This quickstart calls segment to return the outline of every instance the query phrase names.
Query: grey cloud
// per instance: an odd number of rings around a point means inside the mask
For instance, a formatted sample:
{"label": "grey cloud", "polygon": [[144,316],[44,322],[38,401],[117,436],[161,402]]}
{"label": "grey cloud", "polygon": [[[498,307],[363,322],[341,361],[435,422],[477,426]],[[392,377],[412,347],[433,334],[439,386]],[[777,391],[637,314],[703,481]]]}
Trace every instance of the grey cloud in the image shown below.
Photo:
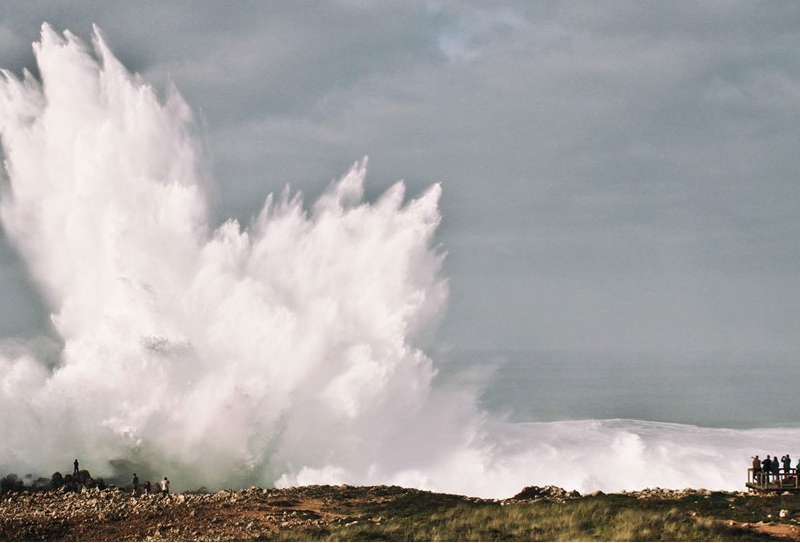
{"label": "grey cloud", "polygon": [[349,91],[365,78],[394,72],[406,65],[434,60],[437,52],[424,19],[413,9],[337,9],[323,8],[305,11],[301,9],[285,13],[260,10],[253,14],[245,32],[238,26],[233,32],[216,27],[211,46],[203,46],[204,55],[166,68],[180,85],[185,83],[197,96],[204,95],[203,108],[216,127],[235,122],[259,120],[268,117],[301,117],[324,114],[326,96]]}
{"label": "grey cloud", "polygon": [[[14,38],[35,39],[42,18],[87,38],[91,21],[99,24],[124,63],[161,87],[171,77],[190,103],[205,115],[216,180],[215,211],[218,221],[232,214],[245,220],[257,211],[268,191],[280,191],[287,182],[312,197],[355,160],[369,154],[370,196],[398,178],[407,179],[410,195],[439,180],[444,185],[442,239],[453,284],[452,307],[443,333],[455,343],[479,346],[676,349],[713,348],[800,348],[792,326],[800,325],[800,289],[795,282],[800,259],[800,195],[795,177],[800,165],[794,144],[800,138],[800,8],[793,3],[621,2],[542,2],[389,4],[205,3],[88,3],[62,8],[34,2],[9,18]],[[22,53],[1,51],[0,65],[19,64]]]}

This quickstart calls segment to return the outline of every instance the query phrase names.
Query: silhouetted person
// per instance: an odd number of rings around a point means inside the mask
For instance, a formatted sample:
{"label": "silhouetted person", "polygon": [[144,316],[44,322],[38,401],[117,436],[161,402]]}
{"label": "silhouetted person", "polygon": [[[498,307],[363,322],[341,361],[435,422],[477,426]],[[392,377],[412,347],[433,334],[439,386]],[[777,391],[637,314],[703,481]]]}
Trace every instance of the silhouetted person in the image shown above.
{"label": "silhouetted person", "polygon": [[78,475],[79,471],[79,464],[78,459],[75,459],[74,462],[74,468],[73,475],[76,476]]}
{"label": "silhouetted person", "polygon": [[161,482],[162,494],[166,497],[169,493],[169,485],[170,483],[166,476],[165,476],[163,480]]}
{"label": "silhouetted person", "polygon": [[785,454],[781,459],[783,464],[784,475],[788,477],[790,475],[791,469],[791,459],[789,454]]}
{"label": "silhouetted person", "polygon": [[134,473],[133,476],[132,486],[133,488],[133,494],[136,495],[138,491],[139,481],[138,477],[136,473]]}
{"label": "silhouetted person", "polygon": [[761,461],[758,455],[752,457],[753,481],[760,484],[762,478],[761,471],[762,470]]}
{"label": "silhouetted person", "polygon": [[144,487],[144,491],[145,495],[149,495],[151,491],[151,484],[149,480],[145,483]]}
{"label": "silhouetted person", "polygon": [[779,468],[780,470],[778,458],[775,454],[772,459],[771,467],[771,471],[773,475],[773,480],[777,481],[779,478]]}
{"label": "silhouetted person", "polygon": [[762,470],[763,478],[765,483],[769,483],[769,474],[771,470],[772,463],[769,454],[762,462]]}

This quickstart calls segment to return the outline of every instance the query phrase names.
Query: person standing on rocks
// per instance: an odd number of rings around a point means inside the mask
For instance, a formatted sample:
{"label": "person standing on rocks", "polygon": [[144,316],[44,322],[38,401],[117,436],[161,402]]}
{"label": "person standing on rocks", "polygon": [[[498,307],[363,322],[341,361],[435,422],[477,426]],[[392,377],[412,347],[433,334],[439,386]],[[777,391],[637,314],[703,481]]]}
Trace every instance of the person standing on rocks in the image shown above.
{"label": "person standing on rocks", "polygon": [[161,482],[161,486],[163,495],[166,496],[169,494],[169,485],[170,483],[166,476],[165,476],[163,480]]}
{"label": "person standing on rocks", "polygon": [[149,480],[147,480],[144,486],[144,493],[145,495],[149,495],[151,491],[151,484]]}
{"label": "person standing on rocks", "polygon": [[79,463],[78,459],[75,459],[73,464],[74,466],[73,476],[77,476],[79,472]]}
{"label": "person standing on rocks", "polygon": [[138,493],[139,480],[137,474],[135,473],[133,474],[132,489],[133,495],[137,495]]}

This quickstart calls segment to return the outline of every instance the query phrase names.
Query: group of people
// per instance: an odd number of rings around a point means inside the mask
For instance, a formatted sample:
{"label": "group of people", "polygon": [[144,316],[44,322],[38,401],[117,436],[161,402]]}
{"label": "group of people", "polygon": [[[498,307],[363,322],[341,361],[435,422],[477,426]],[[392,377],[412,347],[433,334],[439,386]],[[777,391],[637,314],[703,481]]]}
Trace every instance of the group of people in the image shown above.
{"label": "group of people", "polygon": [[[161,493],[165,496],[169,495],[170,482],[166,476],[157,484]],[[139,479],[136,473],[133,473],[132,488],[133,495],[139,495]],[[148,479],[142,487],[144,495],[149,495],[152,491],[151,482]],[[79,463],[78,459],[75,459],[73,465],[73,475],[76,476],[79,474]]]}
{"label": "group of people", "polygon": [[[158,483],[158,485],[161,493],[165,496],[169,495],[170,482],[166,476]],[[136,473],[134,473],[132,483],[132,491],[134,495],[139,495],[139,479]],[[143,490],[144,495],[148,495],[151,493],[152,489],[150,481],[149,480],[144,483]]]}
{"label": "group of people", "polygon": [[[790,454],[786,454],[781,457],[780,464],[777,455],[773,456],[767,455],[765,459],[761,460],[758,455],[752,457],[752,466],[755,481],[762,484],[778,480],[781,473],[781,464],[784,477],[796,474],[792,471]],[[797,470],[800,471],[800,461],[798,461]]]}

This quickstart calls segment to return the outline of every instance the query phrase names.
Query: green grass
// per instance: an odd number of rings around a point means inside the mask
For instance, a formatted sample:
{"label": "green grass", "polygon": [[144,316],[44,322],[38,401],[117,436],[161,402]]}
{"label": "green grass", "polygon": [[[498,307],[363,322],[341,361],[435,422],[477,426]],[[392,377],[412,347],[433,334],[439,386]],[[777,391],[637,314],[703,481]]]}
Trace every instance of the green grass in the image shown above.
{"label": "green grass", "polygon": [[[443,499],[442,495],[412,494],[374,508],[370,513],[387,519],[377,524],[368,520],[375,517],[365,516],[354,525],[332,524],[314,529],[285,532],[278,535],[280,540],[355,541],[527,541],[535,540],[558,541],[594,540],[607,541],[713,541],[758,540],[758,534],[729,526],[722,519],[730,519],[730,502],[724,500],[674,501],[644,501],[617,495],[579,499],[561,504],[547,502],[498,504],[482,502],[472,503],[456,499]],[[781,504],[767,504],[773,508]]]}

